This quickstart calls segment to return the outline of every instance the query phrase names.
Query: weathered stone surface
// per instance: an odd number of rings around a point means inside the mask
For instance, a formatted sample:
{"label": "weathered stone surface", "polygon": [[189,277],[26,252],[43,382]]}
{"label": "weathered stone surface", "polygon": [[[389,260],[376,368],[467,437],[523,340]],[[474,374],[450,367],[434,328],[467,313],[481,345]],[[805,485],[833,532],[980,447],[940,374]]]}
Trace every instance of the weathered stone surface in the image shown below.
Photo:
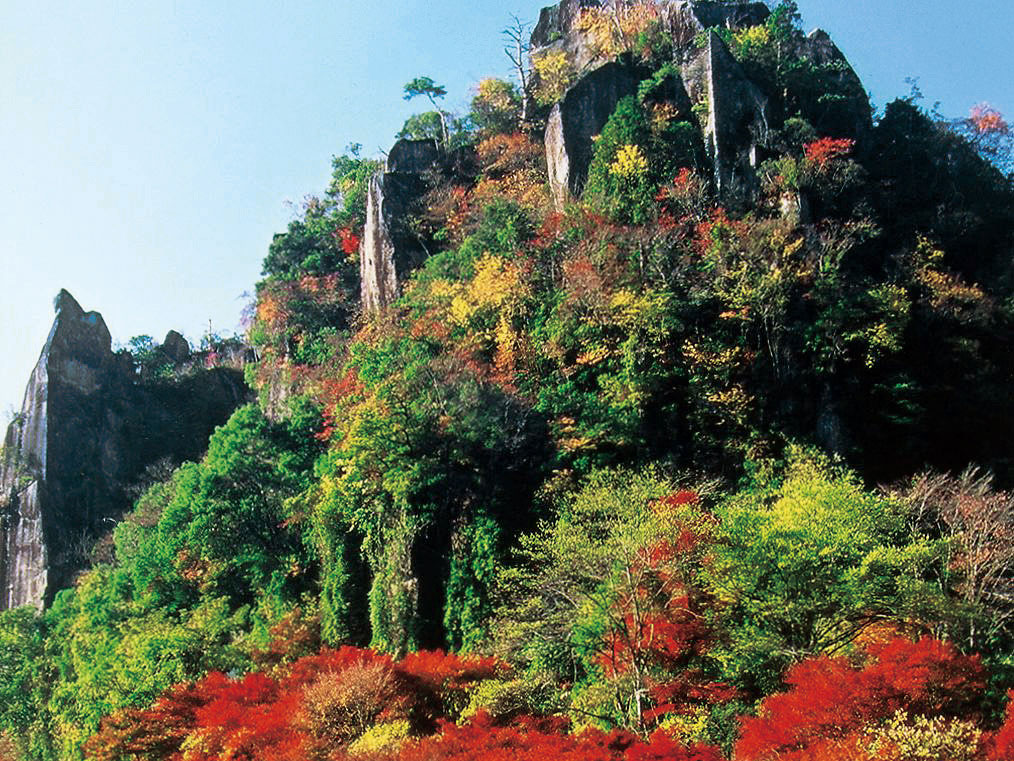
{"label": "weathered stone surface", "polygon": [[814,125],[820,133],[829,133],[839,137],[849,137],[861,142],[868,137],[872,129],[872,110],[867,93],[860,79],[844,55],[826,32],[816,28],[802,42],[796,54],[809,60],[824,71],[831,91],[835,92],[836,100],[822,119],[818,116],[814,117]]}
{"label": "weathered stone surface", "polygon": [[385,170],[371,178],[368,191],[366,219],[360,253],[361,299],[363,311],[372,312],[390,305],[399,297],[399,283],[429,255],[423,240],[411,229],[410,220],[418,204],[429,187],[426,178],[428,172],[445,170],[440,164],[444,157],[433,140],[398,140],[389,152]]}
{"label": "weathered stone surface", "polygon": [[394,243],[389,228],[385,205],[385,173],[378,173],[370,179],[367,199],[366,218],[360,253],[361,302],[364,312],[374,312],[390,304],[397,298],[398,290]]}
{"label": "weathered stone surface", "polygon": [[771,128],[770,106],[766,97],[747,77],[720,37],[712,30],[704,49],[682,66],[683,79],[690,97],[694,102],[707,105],[707,122],[704,129],[706,146],[711,160],[715,187],[720,197],[727,201],[748,197],[755,192],[757,185],[756,168],[760,160],[760,148],[767,142]]}
{"label": "weathered stone surface", "polygon": [[[683,118],[690,118],[689,110],[694,102],[708,106],[704,137],[713,165],[716,188],[724,199],[753,194],[757,184],[754,169],[760,159],[759,146],[765,142],[772,126],[769,104],[760,89],[749,80],[719,37],[712,31],[703,50],[696,45],[700,34],[713,26],[736,28],[761,23],[771,14],[764,2],[729,3],[677,0],[662,4],[661,13],[675,43],[674,57],[681,63],[682,79],[673,83],[671,98]],[[538,55],[553,49],[565,52],[580,77],[549,113],[545,135],[546,152],[551,191],[557,209],[580,194],[586,180],[593,149],[593,138],[600,132],[621,98],[636,93],[639,82],[651,73],[632,63],[615,60],[601,62],[586,36],[576,26],[582,9],[601,4],[595,0],[565,0],[555,7],[544,9],[532,37],[533,54]]]}
{"label": "weathered stone surface", "polygon": [[[709,28],[717,26],[736,29],[763,23],[771,13],[764,2],[728,2],[697,0],[661,0],[657,3],[662,21],[668,30],[676,48],[677,60],[691,47],[696,36]],[[543,8],[531,38],[531,48],[534,57],[554,51],[560,51],[565,53],[575,72],[579,75],[609,60],[596,47],[592,38],[579,28],[578,20],[583,9],[603,6],[602,0],[563,0],[559,5]]]}
{"label": "weathered stone surface", "polygon": [[190,357],[191,352],[189,342],[178,332],[170,329],[160,347],[161,351],[174,363],[182,363]]}
{"label": "weathered stone surface", "polygon": [[561,208],[568,200],[579,195],[584,186],[593,154],[593,138],[599,134],[622,98],[636,93],[639,82],[648,74],[632,63],[613,61],[598,67],[581,78],[551,111],[545,135],[546,153],[552,195],[557,208]]}
{"label": "weathered stone surface", "polygon": [[563,0],[557,5],[542,9],[539,20],[532,33],[531,46],[533,56],[545,54],[552,51],[564,51],[575,70],[579,72],[587,68],[600,58],[590,38],[576,27],[582,9],[601,6],[600,0]]}
{"label": "weathered stone surface", "polygon": [[56,300],[57,317],[28,384],[21,411],[7,430],[0,468],[0,610],[23,605],[43,606],[87,561],[82,553],[89,540],[103,532],[129,508],[128,489],[148,465],[166,457],[176,462],[200,456],[214,427],[222,423],[249,396],[239,371],[221,369],[197,372],[172,382],[141,383],[128,357],[112,353],[110,334],[98,312],[84,312],[70,294],[63,290]]}
{"label": "weathered stone surface", "polygon": [[670,19],[676,13],[692,16],[700,31],[714,27],[725,27],[735,29],[761,24],[770,16],[770,10],[764,2],[723,2],[716,0],[678,0],[667,4],[666,13]]}
{"label": "weathered stone surface", "polygon": [[440,158],[440,153],[436,140],[414,140],[402,139],[395,143],[387,155],[385,169],[386,173],[398,173],[421,174],[433,168]]}

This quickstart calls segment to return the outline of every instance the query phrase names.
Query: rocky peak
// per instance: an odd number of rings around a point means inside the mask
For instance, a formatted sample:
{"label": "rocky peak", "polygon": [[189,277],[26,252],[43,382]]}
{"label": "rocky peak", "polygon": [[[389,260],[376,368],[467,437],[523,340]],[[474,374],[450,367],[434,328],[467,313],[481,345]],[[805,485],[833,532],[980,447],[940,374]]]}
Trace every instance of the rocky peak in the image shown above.
{"label": "rocky peak", "polygon": [[[719,0],[658,0],[656,4],[662,21],[675,43],[677,55],[685,52],[697,35],[713,27],[737,29],[762,23],[771,15],[766,3],[747,0],[740,2],[723,2]],[[553,50],[565,52],[574,69],[579,72],[598,66],[609,59],[597,52],[591,36],[580,29],[578,22],[583,11],[590,8],[598,8],[606,4],[600,0],[562,0],[558,5],[543,8],[531,37],[531,48],[533,56],[543,55]]]}
{"label": "rocky peak", "polygon": [[[759,187],[755,169],[768,151],[770,139],[787,115],[776,108],[780,94],[768,92],[742,68],[716,29],[736,30],[765,23],[771,13],[765,2],[722,2],[718,0],[658,0],[659,19],[672,41],[672,63],[679,73],[671,97],[678,113],[685,114],[690,108],[700,116],[701,139],[707,148],[716,192],[727,204],[749,199]],[[593,153],[593,143],[621,98],[637,93],[640,80],[650,75],[628,56],[616,59],[602,54],[578,22],[582,12],[605,4],[596,0],[563,0],[559,5],[543,9],[531,40],[533,58],[563,52],[575,77],[562,98],[549,111],[545,135],[546,153],[552,192],[557,208],[581,194]],[[808,115],[819,133],[862,140],[872,127],[871,110],[859,78],[827,34],[819,30],[792,43],[795,55],[821,74],[819,85],[828,97]]]}
{"label": "rocky peak", "polygon": [[412,140],[402,139],[397,141],[388,153],[384,171],[377,173],[370,181],[367,197],[366,219],[360,253],[361,303],[364,311],[376,311],[391,304],[398,298],[399,284],[409,272],[417,267],[428,254],[425,243],[408,223],[417,205],[429,188],[428,177],[430,173],[444,171],[445,156],[435,140]]}
{"label": "rocky peak", "polygon": [[[129,356],[113,354],[109,330],[99,312],[85,312],[69,292],[62,290],[55,300],[56,319],[27,385],[22,408],[7,430],[0,465],[0,610],[23,605],[42,606],[89,561],[84,550],[88,541],[100,535],[130,507],[128,491],[148,465],[166,458],[176,462],[200,456],[214,427],[220,424],[249,396],[240,371],[232,369],[197,371],[175,380],[149,384],[136,374]],[[161,351],[177,356],[190,349],[182,335],[171,331]]]}

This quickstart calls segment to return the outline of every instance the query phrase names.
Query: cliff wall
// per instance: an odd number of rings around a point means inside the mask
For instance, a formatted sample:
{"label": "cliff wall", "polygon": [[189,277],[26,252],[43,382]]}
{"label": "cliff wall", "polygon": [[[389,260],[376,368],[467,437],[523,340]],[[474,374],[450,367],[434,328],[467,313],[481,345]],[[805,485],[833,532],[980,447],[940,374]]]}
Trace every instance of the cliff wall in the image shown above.
{"label": "cliff wall", "polygon": [[[223,423],[249,395],[238,369],[199,370],[171,380],[141,381],[128,354],[112,352],[110,334],[99,312],[85,312],[69,293],[62,291],[56,301],[56,319],[28,383],[22,408],[7,430],[0,465],[0,610],[29,604],[40,608],[87,563],[90,542],[110,528],[130,506],[129,490],[149,465],[167,458],[175,463],[200,456],[214,427]],[[179,342],[171,332],[165,343],[167,354],[180,353]]]}

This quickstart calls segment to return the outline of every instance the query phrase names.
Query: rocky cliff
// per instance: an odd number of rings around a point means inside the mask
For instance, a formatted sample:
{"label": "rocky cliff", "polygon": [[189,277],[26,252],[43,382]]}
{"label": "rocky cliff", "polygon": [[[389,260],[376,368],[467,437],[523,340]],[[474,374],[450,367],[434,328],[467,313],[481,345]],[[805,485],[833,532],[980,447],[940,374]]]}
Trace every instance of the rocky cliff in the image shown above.
{"label": "rocky cliff", "polygon": [[398,296],[400,281],[426,257],[427,253],[424,243],[410,225],[413,207],[427,190],[426,174],[436,170],[441,154],[436,142],[431,140],[398,140],[388,154],[384,169],[371,179],[368,192],[366,220],[360,254],[361,301],[364,311],[375,311],[392,303]]}
{"label": "rocky cliff", "polygon": [[[811,125],[817,135],[852,138],[862,143],[872,128],[872,111],[859,78],[826,33],[818,29],[806,36],[794,31],[779,44],[806,86],[801,86],[790,104],[774,84],[741,65],[727,43],[742,29],[764,25],[772,15],[767,4],[750,0],[655,0],[658,19],[672,48],[667,52],[665,85],[654,92],[650,106],[662,106],[678,120],[695,126],[695,145],[703,146],[704,165],[695,168],[710,177],[716,194],[726,206],[748,205],[755,200],[760,186],[757,170],[764,159],[782,153],[779,133],[788,118],[800,117]],[[551,195],[558,210],[582,195],[594,153],[594,143],[622,98],[639,95],[639,86],[655,74],[660,62],[648,63],[629,53],[617,55],[603,53],[591,33],[579,22],[583,12],[606,5],[602,0],[565,0],[543,10],[531,38],[532,60],[551,54],[563,54],[572,77],[560,100],[539,110],[530,91],[528,113],[538,113],[545,125],[543,136]],[[428,256],[428,245],[417,224],[424,212],[424,196],[432,186],[456,174],[455,162],[432,140],[399,140],[389,152],[385,169],[372,178],[369,187],[366,222],[360,254],[361,301],[364,311],[376,311],[396,301],[402,280]],[[797,216],[806,217],[806,198],[792,198]],[[538,90],[538,75],[534,75],[532,91]]]}
{"label": "rocky cliff", "polygon": [[[756,168],[768,151],[774,132],[791,113],[779,113],[765,89],[770,83],[754,81],[737,62],[721,35],[764,23],[771,14],[766,4],[758,2],[718,2],[698,0],[657,0],[659,19],[672,43],[672,63],[676,72],[669,102],[681,119],[699,122],[714,184],[720,198],[729,203],[752,198],[757,186]],[[559,5],[544,9],[530,41],[533,58],[563,52],[574,75],[572,84],[548,114],[545,141],[552,196],[558,208],[582,192],[592,157],[593,143],[621,98],[638,93],[638,85],[649,73],[629,58],[616,59],[602,54],[579,22],[583,10],[604,5],[598,0],[563,0]],[[858,77],[825,32],[819,30],[790,42],[788,51],[802,67],[822,78],[811,103],[796,104],[821,134],[862,139],[871,129],[871,107]]]}
{"label": "rocky cliff", "polygon": [[[25,605],[43,606],[87,561],[87,550],[94,538],[106,532],[130,505],[129,491],[149,465],[167,459],[175,463],[200,456],[214,427],[224,422],[249,394],[237,369],[192,370],[180,376],[153,381],[140,378],[130,354],[112,352],[110,334],[99,312],[85,312],[68,292],[62,291],[56,299],[56,318],[27,387],[22,408],[7,430],[0,462],[0,610]],[[161,347],[168,360],[188,359],[190,349],[180,335],[172,331]]]}

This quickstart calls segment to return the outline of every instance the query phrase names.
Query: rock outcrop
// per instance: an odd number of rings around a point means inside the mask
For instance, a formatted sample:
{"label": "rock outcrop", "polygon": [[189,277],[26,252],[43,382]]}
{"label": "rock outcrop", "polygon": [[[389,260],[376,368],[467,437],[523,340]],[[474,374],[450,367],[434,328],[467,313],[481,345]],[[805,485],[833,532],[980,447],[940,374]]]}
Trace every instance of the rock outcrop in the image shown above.
{"label": "rock outcrop", "polygon": [[[716,0],[658,0],[659,18],[673,44],[672,62],[678,73],[672,98],[681,119],[687,119],[690,108],[698,114],[716,191],[725,204],[750,199],[759,186],[756,170],[782,120],[791,114],[778,113],[762,84],[751,80],[715,29],[736,30],[766,22],[771,12],[763,2],[720,2]],[[636,93],[640,80],[652,72],[641,71],[633,61],[604,56],[578,21],[583,10],[603,4],[597,0],[563,0],[559,5],[544,9],[531,38],[532,57],[564,52],[574,76],[573,83],[548,114],[545,142],[551,189],[557,208],[582,192],[592,157],[593,141],[622,97]],[[823,78],[806,114],[819,133],[862,140],[872,127],[871,110],[859,78],[825,32],[818,30],[791,43],[795,56]]]}
{"label": "rock outcrop", "polygon": [[389,152],[384,170],[372,177],[368,189],[366,220],[360,253],[361,303],[364,311],[376,311],[393,303],[399,295],[399,284],[408,272],[416,268],[428,254],[417,232],[412,230],[410,222],[415,206],[428,189],[426,174],[436,169],[442,156],[434,140],[399,140]]}
{"label": "rock outcrop", "polygon": [[[145,382],[139,378],[129,354],[112,352],[110,334],[99,312],[85,312],[68,292],[62,291],[56,299],[56,319],[28,384],[22,408],[8,428],[0,461],[0,610],[26,605],[42,606],[86,564],[89,542],[110,528],[130,506],[128,491],[148,466],[166,458],[175,462],[200,457],[214,428],[249,397],[240,372],[234,369],[198,370],[172,380]],[[163,348],[171,358],[187,359],[190,347],[179,334],[170,333]]]}
{"label": "rock outcrop", "polygon": [[650,73],[629,62],[610,61],[592,70],[579,80],[552,109],[547,124],[545,136],[547,163],[551,190],[555,205],[560,208],[573,197],[579,196],[586,180],[593,153],[593,138],[599,134],[621,99],[637,92],[639,82]]}
{"label": "rock outcrop", "polygon": [[714,186],[719,196],[727,200],[748,197],[757,187],[756,169],[760,161],[761,147],[767,143],[771,130],[771,109],[767,98],[756,85],[749,80],[717,33],[709,31],[705,48],[682,66],[683,79],[691,100],[707,106],[707,116],[704,128],[705,143],[712,166]]}

